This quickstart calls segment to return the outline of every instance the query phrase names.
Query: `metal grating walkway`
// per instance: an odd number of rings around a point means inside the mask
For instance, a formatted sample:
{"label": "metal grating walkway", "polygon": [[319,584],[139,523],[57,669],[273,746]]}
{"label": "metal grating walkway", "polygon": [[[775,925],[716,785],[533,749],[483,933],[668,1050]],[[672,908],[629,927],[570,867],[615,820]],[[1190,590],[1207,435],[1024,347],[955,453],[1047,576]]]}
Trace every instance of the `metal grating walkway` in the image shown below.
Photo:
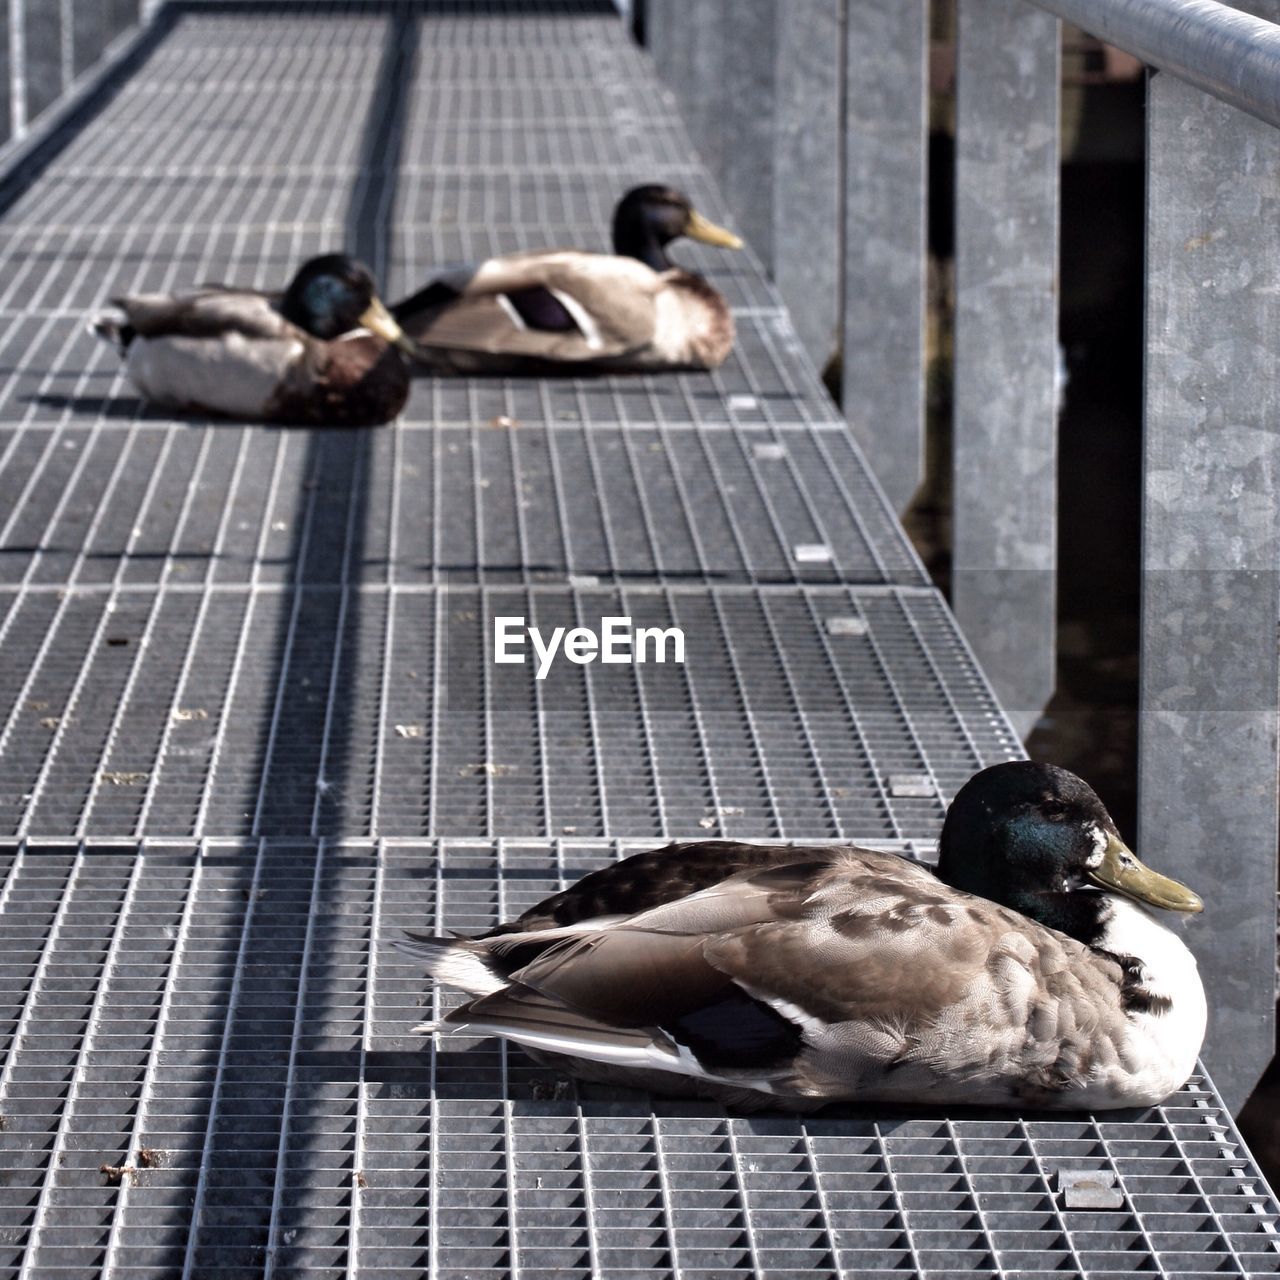
{"label": "metal grating walkway", "polygon": [[[370,438],[336,431],[315,438],[229,424],[204,434],[146,420],[131,429],[97,430],[80,420],[5,429],[0,468],[0,585],[103,587],[119,584],[338,583],[358,570],[360,582],[394,586],[463,581],[508,582],[564,581],[569,575],[666,581],[926,583],[926,578],[880,500],[844,427],[725,425],[722,431],[684,423],[655,425],[558,420],[554,408],[525,405],[524,418],[503,411],[476,425],[409,423]],[[304,489],[292,481],[300,470],[307,474]]]}
{"label": "metal grating walkway", "polygon": [[[42,1275],[261,1275],[475,1276],[996,1275],[1259,1275],[1277,1271],[1274,1204],[1208,1085],[1197,1078],[1165,1106],[1125,1117],[896,1114],[734,1118],[709,1105],[663,1101],[589,1085],[576,1090],[491,1041],[456,1040],[434,1055],[409,1030],[423,1016],[421,972],[384,944],[404,925],[483,929],[628,849],[606,841],[238,842],[34,845],[0,860],[7,920],[0,938],[0,1000],[11,1052],[0,1085],[4,1140],[0,1208],[7,1224],[0,1265]],[[1113,1207],[1072,1208],[1058,1189],[1063,1172],[1097,1170],[1114,1178]],[[100,1166],[135,1167],[114,1186]]]}
{"label": "metal grating walkway", "polygon": [[[12,592],[0,638],[0,695],[10,715],[0,741],[0,833],[28,836],[586,835],[929,838],[938,831],[946,800],[978,767],[1011,756],[1018,748],[936,593],[921,588],[550,587],[293,588],[247,584],[222,588]],[[545,630],[629,615],[637,626],[682,627],[690,641],[685,664],[556,666],[540,681],[532,664],[496,666],[488,660],[495,616],[522,616]]]}
{"label": "metal grating walkway", "polygon": [[[731,299],[741,335],[733,359],[713,376],[420,382],[401,422],[378,432],[290,431],[170,420],[140,405],[82,319],[107,294],[216,278],[269,286],[306,256],[345,242],[374,265],[397,296],[439,264],[544,242],[603,247],[613,200],[629,184],[662,176],[687,189],[712,218],[732,223],[663,90],[615,17],[595,3],[169,4],[150,54],[0,214],[0,1023],[0,1276],[906,1275],[1255,1275],[1280,1272],[1276,1204],[1207,1080],[1140,1116],[903,1115],[733,1118],[713,1107],[568,1084],[488,1041],[430,1048],[409,1030],[423,1015],[421,974],[384,944],[404,925],[481,929],[610,859],[669,837],[853,838],[928,856],[948,797],[975,769],[1021,750],[752,257],[679,246]],[[686,628],[687,665],[497,667],[486,656],[492,617],[514,613],[542,627],[629,613],[637,624]],[[1075,1169],[1111,1178],[1111,1208],[1078,1208],[1061,1187]]]}

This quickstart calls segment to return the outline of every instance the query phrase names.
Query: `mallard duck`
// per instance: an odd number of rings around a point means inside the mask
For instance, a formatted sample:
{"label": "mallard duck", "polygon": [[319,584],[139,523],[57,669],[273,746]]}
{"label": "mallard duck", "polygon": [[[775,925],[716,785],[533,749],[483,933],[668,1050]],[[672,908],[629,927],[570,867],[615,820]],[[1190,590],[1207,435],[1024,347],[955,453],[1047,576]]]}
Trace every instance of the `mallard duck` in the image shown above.
{"label": "mallard duck", "polygon": [[696,213],[685,195],[667,186],[645,185],[627,192],[616,207],[613,225],[614,255],[567,249],[501,255],[445,275],[390,308],[393,315],[424,352],[423,364],[435,373],[535,373],[587,371],[642,371],[715,368],[726,359],[734,340],[733,317],[723,297],[701,277],[670,263],[665,246],[681,236],[726,248],[740,248],[741,239]]}
{"label": "mallard duck", "polygon": [[111,300],[118,313],[95,316],[92,328],[119,350],[132,385],[146,400],[184,412],[209,413],[247,421],[369,427],[386,422],[403,408],[411,382],[401,353],[415,350],[378,298],[373,277],[364,265],[340,253],[312,258],[304,264],[281,295],[209,284],[185,294],[138,294]]}
{"label": "mallard duck", "polygon": [[998,1105],[1058,1109],[1098,1109],[1154,1104],[1179,1087],[1194,1068],[1205,1030],[1206,1003],[1194,956],[1160,916],[1203,909],[1195,893],[1139,863],[1091,787],[1062,768],[1016,761],[983,770],[962,787],[945,818],[937,873],[896,855],[862,848],[698,842],[642,853],[595,872],[479,939],[408,935],[402,948],[425,961],[431,977],[472,997],[420,1032],[470,1032],[504,1037],[540,1060],[581,1076],[676,1094],[712,1096],[745,1110],[764,1105],[806,1111],[833,1101]]}

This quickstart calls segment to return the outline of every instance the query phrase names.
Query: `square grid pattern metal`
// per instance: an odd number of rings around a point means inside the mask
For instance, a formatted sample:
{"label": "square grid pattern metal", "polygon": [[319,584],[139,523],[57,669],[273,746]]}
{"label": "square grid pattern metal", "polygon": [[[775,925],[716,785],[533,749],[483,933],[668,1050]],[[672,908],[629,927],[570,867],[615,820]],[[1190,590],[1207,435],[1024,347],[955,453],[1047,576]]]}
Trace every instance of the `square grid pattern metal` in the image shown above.
{"label": "square grid pattern metal", "polygon": [[537,582],[588,576],[604,580],[925,584],[926,576],[871,483],[845,428],[731,426],[709,432],[687,424],[622,427],[551,421],[530,404],[534,419],[481,419],[478,425],[305,433],[229,424],[203,431],[146,421],[109,431],[74,418],[59,426],[0,427],[0,585],[22,587],[257,583],[336,584],[355,572],[364,583]]}
{"label": "square grid pattern metal", "polygon": [[[1210,1086],[1196,1078],[1161,1108],[1095,1117],[963,1113],[732,1117],[707,1104],[651,1100],[626,1090],[572,1084],[493,1042],[452,1038],[437,1050],[411,1029],[425,1015],[421,972],[386,945],[405,926],[480,930],[638,845],[599,841],[462,841],[433,843],[261,842],[34,845],[0,852],[0,1015],[9,1052],[0,1079],[4,1131],[0,1273],[70,1276],[677,1276],[1126,1275],[1255,1276],[1279,1271],[1274,1203]],[[1082,1171],[1119,1189],[1113,1208],[1079,1208],[1059,1188]]]}
{"label": "square grid pattern metal", "polygon": [[[582,835],[901,838],[936,837],[947,798],[978,768],[1016,755],[1019,747],[936,592],[925,588],[628,586],[287,587],[251,582],[201,588],[0,591],[0,824],[13,835]],[[684,629],[686,662],[661,661],[654,643],[636,665],[558,663],[540,680],[529,644],[521,665],[491,662],[495,618],[525,618],[543,632],[624,617],[636,627]]]}
{"label": "square grid pattern metal", "polygon": [[[141,404],[82,320],[108,294],[222,279],[271,288],[308,255],[345,243],[363,248],[395,298],[443,264],[541,243],[603,248],[613,200],[632,182],[670,179],[717,221],[733,221],[691,147],[671,97],[601,4],[528,0],[524,4],[175,4],[168,33],[0,218],[0,832],[27,838],[0,848],[0,1276],[286,1276],[1076,1274],[1258,1275],[1280,1270],[1274,1201],[1205,1080],[1140,1117],[729,1116],[716,1108],[558,1081],[492,1042],[452,1042],[439,1053],[410,1030],[424,1016],[422,975],[386,945],[405,925],[480,930],[601,864],[672,835],[852,839],[927,855],[947,798],[974,769],[1021,750],[753,257],[680,245],[679,258],[711,277],[736,310],[738,349],[712,376],[419,382],[402,421],[382,432],[292,432],[168,419]],[[493,666],[483,652],[495,613],[557,626],[627,612],[643,625],[687,627],[688,664],[622,668]],[[1074,1169],[1115,1175],[1118,1209],[1069,1206],[1058,1182]]]}

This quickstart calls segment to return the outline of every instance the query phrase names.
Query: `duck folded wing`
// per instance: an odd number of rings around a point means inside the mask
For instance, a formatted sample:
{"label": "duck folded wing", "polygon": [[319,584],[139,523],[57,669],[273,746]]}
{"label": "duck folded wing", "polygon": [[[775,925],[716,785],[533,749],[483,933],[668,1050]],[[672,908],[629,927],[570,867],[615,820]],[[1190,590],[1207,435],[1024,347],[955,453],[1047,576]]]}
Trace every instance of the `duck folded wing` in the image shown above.
{"label": "duck folded wing", "polygon": [[167,337],[218,338],[233,333],[252,339],[279,339],[300,337],[299,332],[277,310],[268,296],[250,291],[209,287],[196,292],[181,295],[143,294],[116,298],[111,301],[124,312],[127,323],[142,337]]}
{"label": "duck folded wing", "polygon": [[[608,948],[610,957],[600,963],[635,968],[622,952],[641,944],[634,940],[647,934],[701,938],[754,923],[795,916],[802,909],[817,879],[832,866],[832,850],[813,850],[818,856],[812,861],[779,863],[721,877],[711,887],[678,895],[647,910],[618,914],[592,914],[584,920],[567,911],[558,924],[553,912],[543,927],[522,929],[519,922],[474,940],[436,939],[409,931],[407,936],[418,944],[462,950],[474,963],[477,959],[494,980],[513,979],[538,987],[543,970],[534,963],[543,958],[557,970],[575,951],[565,944],[581,942],[593,949]],[[588,901],[598,905],[613,890],[633,901],[631,878],[621,884],[604,886],[603,896],[592,893]],[[632,868],[634,858],[596,874],[623,870],[643,876],[644,868]],[[468,989],[483,989],[456,983],[436,965],[434,977]],[[798,851],[793,848],[784,851],[794,858]],[[423,958],[435,958],[429,950]]]}
{"label": "duck folded wing", "polygon": [[532,1048],[617,1066],[713,1077],[723,1070],[752,1069],[753,1081],[777,1071],[786,1072],[800,1045],[797,1028],[745,992],[705,958],[703,936],[620,927],[560,943],[516,972],[504,988],[470,1002],[443,1019],[443,1026],[495,1034]]}
{"label": "duck folded wing", "polygon": [[641,349],[652,341],[656,322],[656,297],[663,286],[664,278],[639,262],[610,255],[566,252],[506,255],[446,276],[391,309],[403,328],[420,346],[475,351],[567,363],[603,361]]}
{"label": "duck folded wing", "polygon": [[631,916],[710,887],[740,873],[793,863],[834,860],[838,851],[830,846],[763,845],[728,841],[703,841],[673,844],[635,855],[587,874],[566,889],[539,902],[515,920],[498,926],[488,936],[553,928]]}

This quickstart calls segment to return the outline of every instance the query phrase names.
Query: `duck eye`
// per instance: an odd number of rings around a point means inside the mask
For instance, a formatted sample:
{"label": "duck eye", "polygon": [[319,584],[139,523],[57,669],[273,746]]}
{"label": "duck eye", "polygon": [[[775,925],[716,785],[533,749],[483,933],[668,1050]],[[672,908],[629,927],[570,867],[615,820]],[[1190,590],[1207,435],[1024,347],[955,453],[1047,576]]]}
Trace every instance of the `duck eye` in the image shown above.
{"label": "duck eye", "polygon": [[1060,823],[1065,821],[1067,817],[1067,809],[1065,805],[1057,802],[1053,802],[1044,805],[1041,811],[1043,815],[1049,822]]}

